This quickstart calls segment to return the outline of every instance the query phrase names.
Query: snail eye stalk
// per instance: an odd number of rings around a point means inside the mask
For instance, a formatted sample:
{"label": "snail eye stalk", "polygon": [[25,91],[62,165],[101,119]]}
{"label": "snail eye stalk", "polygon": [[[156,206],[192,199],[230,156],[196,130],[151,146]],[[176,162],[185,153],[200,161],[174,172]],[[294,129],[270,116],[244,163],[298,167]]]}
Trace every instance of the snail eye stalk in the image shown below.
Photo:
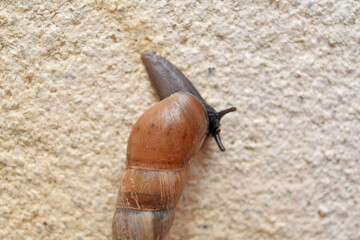
{"label": "snail eye stalk", "polygon": [[[220,125],[220,121],[223,116],[231,112],[232,112],[236,111],[236,107],[230,107],[230,108],[223,110],[217,113],[217,116],[218,128]],[[215,140],[221,151],[225,151],[225,149],[221,141],[220,136],[220,130],[221,129],[217,128],[213,134],[213,136],[215,139]]]}
{"label": "snail eye stalk", "polygon": [[230,107],[230,108],[223,110],[218,113],[218,116],[219,122],[223,116],[231,112],[232,112],[236,111],[236,107]]}
{"label": "snail eye stalk", "polygon": [[221,141],[220,136],[220,130],[218,129],[215,134],[214,136],[215,140],[219,147],[221,151],[225,151],[225,149]]}

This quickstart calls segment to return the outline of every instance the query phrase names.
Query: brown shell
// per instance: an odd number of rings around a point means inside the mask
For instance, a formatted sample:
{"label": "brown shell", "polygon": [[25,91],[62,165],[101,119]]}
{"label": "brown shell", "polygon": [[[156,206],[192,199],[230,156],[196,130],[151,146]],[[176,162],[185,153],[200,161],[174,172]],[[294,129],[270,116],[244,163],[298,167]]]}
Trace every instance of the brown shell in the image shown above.
{"label": "brown shell", "polygon": [[145,112],[138,120],[133,128],[128,141],[127,158],[127,167],[132,168],[152,170],[176,170],[184,168],[187,164],[194,152],[200,148],[206,136],[208,125],[208,119],[204,107],[200,101],[191,94],[182,92],[178,92],[163,100]]}
{"label": "brown shell", "polygon": [[177,171],[156,171],[133,169],[127,169],[121,180],[117,203],[117,208],[127,209],[131,209],[147,211],[152,211],[174,209],[186,185],[189,171],[189,167],[185,167],[184,169]]}
{"label": "brown shell", "polygon": [[188,179],[189,161],[194,152],[200,148],[206,136],[208,127],[208,119],[204,107],[200,101],[189,93],[178,92],[163,100],[145,112],[139,119],[133,128],[128,141],[127,158],[127,168],[121,180],[118,196],[117,207],[113,219],[113,240],[160,240],[164,239],[172,224],[174,217],[174,210]]}

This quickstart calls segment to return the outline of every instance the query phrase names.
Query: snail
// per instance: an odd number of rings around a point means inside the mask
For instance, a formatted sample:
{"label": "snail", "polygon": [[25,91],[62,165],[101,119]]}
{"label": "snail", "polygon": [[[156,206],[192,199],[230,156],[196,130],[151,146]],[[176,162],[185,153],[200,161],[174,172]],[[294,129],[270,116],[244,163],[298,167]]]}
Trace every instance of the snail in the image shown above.
{"label": "snail", "polygon": [[112,228],[113,240],[161,240],[165,238],[172,224],[176,205],[186,185],[189,173],[189,163],[192,156],[202,145],[206,138],[213,136],[221,151],[225,150],[219,135],[220,119],[226,114],[236,110],[235,106],[219,112],[206,103],[192,84],[175,66],[165,59],[153,53],[143,53],[142,59],[150,79],[161,101],[146,111],[138,120],[133,127],[128,140],[126,169],[124,174],[121,178],[117,201],[117,207],[114,214]]}

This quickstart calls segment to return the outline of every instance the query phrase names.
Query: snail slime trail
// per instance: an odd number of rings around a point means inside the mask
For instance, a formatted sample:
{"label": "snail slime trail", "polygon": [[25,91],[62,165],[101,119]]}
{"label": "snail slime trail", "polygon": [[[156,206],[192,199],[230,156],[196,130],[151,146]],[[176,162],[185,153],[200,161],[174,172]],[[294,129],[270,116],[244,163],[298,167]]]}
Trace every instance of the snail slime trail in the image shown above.
{"label": "snail slime trail", "polygon": [[113,240],[164,240],[174,220],[174,213],[176,205],[187,183],[189,171],[189,162],[193,154],[200,148],[207,137],[213,136],[221,151],[225,150],[221,142],[219,134],[220,120],[225,114],[237,110],[233,107],[217,112],[208,105],[192,84],[175,66],[165,59],[153,53],[143,53],[142,59],[151,81],[161,101],[146,111],[137,121],[131,131],[127,147],[127,159],[125,172],[120,181],[116,210],[113,219],[112,230]]}

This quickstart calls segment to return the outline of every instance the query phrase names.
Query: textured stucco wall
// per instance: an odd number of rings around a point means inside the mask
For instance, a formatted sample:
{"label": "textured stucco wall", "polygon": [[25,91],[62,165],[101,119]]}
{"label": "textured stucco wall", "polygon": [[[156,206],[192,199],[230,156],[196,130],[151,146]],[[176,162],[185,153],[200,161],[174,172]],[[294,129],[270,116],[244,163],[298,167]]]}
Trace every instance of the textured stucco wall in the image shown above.
{"label": "textured stucco wall", "polygon": [[221,153],[213,140],[208,141],[194,159],[188,185],[178,205],[176,219],[170,233],[169,240],[256,239],[360,239],[360,3],[354,0],[304,1],[235,1],[231,0],[219,1],[96,1],[13,1],[0,1],[0,239],[110,239],[112,219],[120,176],[124,170],[126,142],[132,126],[140,115],[157,101],[140,60],[140,54],[145,51],[156,51],[176,64],[192,81],[208,102],[218,109],[235,105],[239,110],[223,119],[222,138],[228,151]]}

